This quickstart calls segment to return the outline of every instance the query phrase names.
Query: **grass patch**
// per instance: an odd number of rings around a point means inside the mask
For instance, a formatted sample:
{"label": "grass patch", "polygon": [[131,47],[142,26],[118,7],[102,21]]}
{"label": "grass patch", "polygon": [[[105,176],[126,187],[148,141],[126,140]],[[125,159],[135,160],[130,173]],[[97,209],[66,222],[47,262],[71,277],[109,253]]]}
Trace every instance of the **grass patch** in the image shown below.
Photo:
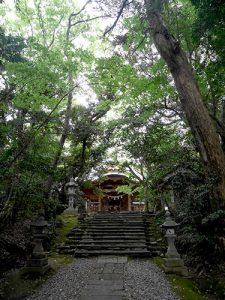
{"label": "grass patch", "polygon": [[162,258],[160,257],[154,257],[150,260],[152,260],[154,264],[155,264],[162,269],[163,268],[163,264],[164,262]]}
{"label": "grass patch", "polygon": [[[195,284],[190,278],[186,278],[181,276],[170,274],[166,274],[168,275],[165,275],[167,279],[171,284],[177,295],[179,295],[182,300],[206,300],[207,298],[200,294]],[[152,258],[153,263],[154,263],[162,269],[164,260],[160,257],[154,257],[155,258]]]}
{"label": "grass patch", "polygon": [[65,242],[67,238],[67,234],[77,225],[78,225],[78,220],[77,216],[71,215],[59,215],[61,216],[57,216],[56,221],[58,221],[62,222],[62,227],[57,230],[57,236],[53,242],[55,244],[60,244]]}
{"label": "grass patch", "polygon": [[73,262],[74,258],[72,255],[62,254],[60,254],[55,252],[51,252],[48,257],[49,263],[51,267],[54,271],[56,271],[61,267],[65,265],[69,264]]}
{"label": "grass patch", "polygon": [[184,300],[206,300],[207,298],[200,294],[200,293],[197,289],[193,281],[190,279],[175,275],[166,275],[167,279],[169,280],[173,287],[176,293]]}

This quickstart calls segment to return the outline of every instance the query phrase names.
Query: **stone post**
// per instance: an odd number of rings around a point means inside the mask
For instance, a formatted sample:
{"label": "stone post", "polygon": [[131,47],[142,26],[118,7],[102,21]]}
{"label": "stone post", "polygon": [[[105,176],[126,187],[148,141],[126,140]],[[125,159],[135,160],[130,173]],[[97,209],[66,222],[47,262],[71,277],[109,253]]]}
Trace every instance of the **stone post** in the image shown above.
{"label": "stone post", "polygon": [[165,236],[167,240],[168,244],[168,248],[167,251],[166,256],[164,259],[164,263],[163,267],[166,273],[172,273],[184,276],[188,276],[188,272],[186,266],[185,268],[184,263],[176,249],[175,244],[175,237],[176,239],[175,229],[178,225],[177,223],[172,220],[169,210],[166,213],[166,219],[164,223],[163,222],[162,227],[166,229],[166,233]]}

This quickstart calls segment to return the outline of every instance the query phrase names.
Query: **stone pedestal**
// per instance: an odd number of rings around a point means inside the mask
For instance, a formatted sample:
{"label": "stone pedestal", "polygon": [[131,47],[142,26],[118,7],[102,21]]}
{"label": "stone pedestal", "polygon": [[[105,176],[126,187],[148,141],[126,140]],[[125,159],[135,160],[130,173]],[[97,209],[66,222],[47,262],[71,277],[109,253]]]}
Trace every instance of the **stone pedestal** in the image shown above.
{"label": "stone pedestal", "polygon": [[27,262],[27,264],[25,268],[25,272],[23,273],[36,273],[42,275],[44,275],[50,268],[49,263],[48,265],[48,260],[47,256],[42,258],[37,258],[31,257]]}
{"label": "stone pedestal", "polygon": [[75,208],[72,206],[73,207],[69,206],[68,208],[64,210],[62,214],[65,215],[77,215],[78,212],[77,207]]}
{"label": "stone pedestal", "polygon": [[183,260],[180,258],[164,258],[164,263],[163,268],[166,274],[167,273],[171,273],[184,276],[188,276],[188,271],[184,264]]}

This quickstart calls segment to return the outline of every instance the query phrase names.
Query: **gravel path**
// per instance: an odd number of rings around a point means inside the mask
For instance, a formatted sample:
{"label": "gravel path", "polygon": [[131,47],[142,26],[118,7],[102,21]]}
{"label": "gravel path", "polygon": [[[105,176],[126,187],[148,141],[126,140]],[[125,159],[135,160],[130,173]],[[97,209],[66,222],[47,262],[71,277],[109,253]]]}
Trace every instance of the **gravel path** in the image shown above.
{"label": "gravel path", "polygon": [[80,259],[75,259],[73,263],[62,268],[52,277],[37,290],[34,295],[28,297],[27,300],[76,300],[78,299],[78,295],[86,284],[87,281],[90,275],[93,271],[96,264],[96,258],[78,258]]}
{"label": "gravel path", "polygon": [[131,300],[179,300],[180,298],[172,291],[171,286],[165,278],[163,271],[149,261],[145,260],[136,259],[128,261],[128,262],[124,277],[125,279],[125,289],[129,297],[128,299]]}
{"label": "gravel path", "polygon": [[[73,263],[62,268],[31,296],[28,297],[27,300],[80,300],[80,295],[85,289],[89,279],[95,272],[98,267],[97,258],[78,258]],[[165,278],[162,271],[156,266],[147,260],[134,259],[127,262],[124,275],[124,285],[127,296],[126,298],[130,300],[178,300],[180,299],[172,290],[170,285]]]}

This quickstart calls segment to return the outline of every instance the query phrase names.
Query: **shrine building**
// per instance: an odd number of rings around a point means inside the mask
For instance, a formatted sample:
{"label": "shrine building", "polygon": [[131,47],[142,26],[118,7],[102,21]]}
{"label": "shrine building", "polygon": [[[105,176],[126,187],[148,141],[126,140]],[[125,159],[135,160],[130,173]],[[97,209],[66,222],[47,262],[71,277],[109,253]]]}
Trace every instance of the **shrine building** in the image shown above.
{"label": "shrine building", "polygon": [[129,179],[125,174],[118,172],[118,170],[113,170],[105,174],[96,180],[92,181],[90,186],[83,187],[84,196],[87,201],[87,212],[109,212],[132,211],[144,211],[144,203],[138,200],[138,191],[131,195],[121,192],[116,191],[117,187],[125,185],[130,185],[136,187],[138,183]]}

